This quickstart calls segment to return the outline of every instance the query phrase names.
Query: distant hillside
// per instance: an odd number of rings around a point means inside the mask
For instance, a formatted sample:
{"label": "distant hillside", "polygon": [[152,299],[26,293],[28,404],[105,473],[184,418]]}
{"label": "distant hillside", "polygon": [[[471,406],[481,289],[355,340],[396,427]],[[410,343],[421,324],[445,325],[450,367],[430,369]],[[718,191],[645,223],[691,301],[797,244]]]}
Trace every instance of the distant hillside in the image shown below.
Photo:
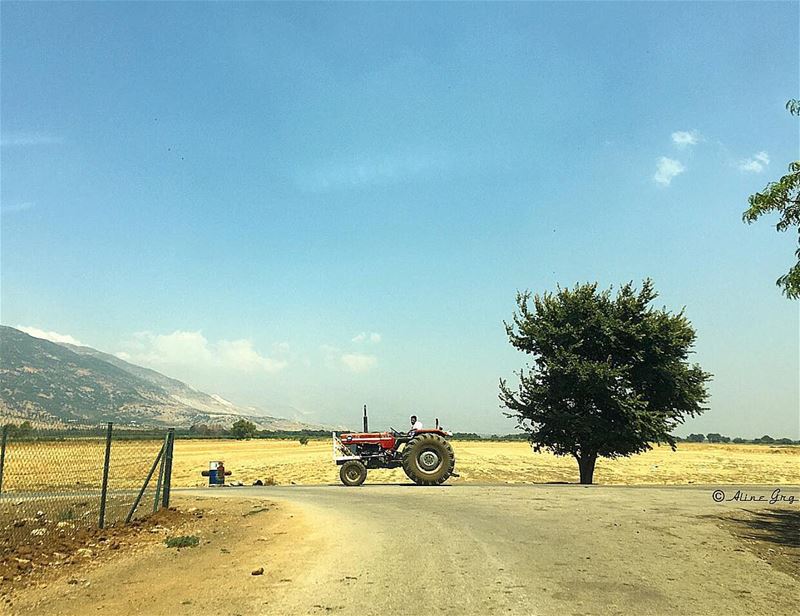
{"label": "distant hillside", "polygon": [[244,416],[263,429],[284,430],[315,429],[324,427],[259,414],[256,409],[239,407],[217,396],[212,396],[153,370],[138,366],[92,348],[58,344],[31,336],[11,327],[0,326],[0,415],[10,418],[23,419],[44,423],[89,424],[111,421],[127,425],[184,427],[200,423],[227,425]]}
{"label": "distant hillside", "polygon": [[[257,409],[240,407],[219,396],[211,395],[201,392],[178,380],[166,376],[154,370],[133,364],[117,357],[97,350],[90,347],[62,344],[67,348],[80,355],[97,358],[114,366],[168,393],[172,401],[212,415],[237,415],[248,416],[252,415],[263,416]],[[263,419],[278,421],[286,421],[274,417],[264,416]]]}

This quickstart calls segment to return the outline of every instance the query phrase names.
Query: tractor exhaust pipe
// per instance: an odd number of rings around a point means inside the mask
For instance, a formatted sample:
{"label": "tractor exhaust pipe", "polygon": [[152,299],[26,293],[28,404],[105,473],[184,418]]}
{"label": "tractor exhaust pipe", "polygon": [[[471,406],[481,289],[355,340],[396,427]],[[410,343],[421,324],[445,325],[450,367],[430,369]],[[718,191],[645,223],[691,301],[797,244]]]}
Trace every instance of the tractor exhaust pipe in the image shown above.
{"label": "tractor exhaust pipe", "polygon": [[369,430],[368,429],[368,424],[367,407],[368,406],[364,405],[363,412],[363,430],[366,434]]}

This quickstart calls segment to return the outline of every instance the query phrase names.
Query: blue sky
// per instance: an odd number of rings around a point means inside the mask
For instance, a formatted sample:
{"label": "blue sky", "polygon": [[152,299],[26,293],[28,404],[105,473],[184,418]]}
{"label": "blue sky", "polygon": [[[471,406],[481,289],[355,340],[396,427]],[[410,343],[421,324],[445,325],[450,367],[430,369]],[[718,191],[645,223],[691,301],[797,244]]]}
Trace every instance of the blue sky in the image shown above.
{"label": "blue sky", "polygon": [[366,4],[2,3],[1,125],[2,323],[71,338],[150,366],[233,400],[316,421],[354,423],[362,403],[369,403],[375,426],[402,425],[411,411],[461,431],[511,431],[497,404],[497,382],[526,362],[507,342],[501,322],[512,315],[516,289],[542,291],[593,279],[605,286],[652,276],[665,306],[685,310],[698,329],[697,360],[713,374],[711,411],[682,430],[799,437],[798,304],[782,298],[773,281],[790,266],[796,238],[775,232],[772,220],[746,227],[740,219],[748,195],[780,175],[798,154],[798,125],[782,106],[798,93],[798,3]]}

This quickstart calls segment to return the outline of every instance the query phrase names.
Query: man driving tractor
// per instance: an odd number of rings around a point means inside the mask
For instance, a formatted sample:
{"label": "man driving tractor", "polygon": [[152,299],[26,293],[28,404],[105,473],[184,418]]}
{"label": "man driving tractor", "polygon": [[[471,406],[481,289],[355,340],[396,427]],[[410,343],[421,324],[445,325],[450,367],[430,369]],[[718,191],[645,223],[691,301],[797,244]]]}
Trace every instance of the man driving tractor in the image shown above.
{"label": "man driving tractor", "polygon": [[435,428],[425,429],[415,414],[410,417],[410,430],[405,434],[392,429],[386,432],[370,432],[368,427],[367,410],[364,406],[363,432],[353,432],[333,433],[333,459],[340,468],[340,479],[346,486],[359,486],[365,481],[369,469],[387,469],[402,468],[408,478],[418,485],[434,486],[440,485],[456,474],[454,470],[455,464],[455,455],[448,439],[453,434],[441,428],[437,418]]}

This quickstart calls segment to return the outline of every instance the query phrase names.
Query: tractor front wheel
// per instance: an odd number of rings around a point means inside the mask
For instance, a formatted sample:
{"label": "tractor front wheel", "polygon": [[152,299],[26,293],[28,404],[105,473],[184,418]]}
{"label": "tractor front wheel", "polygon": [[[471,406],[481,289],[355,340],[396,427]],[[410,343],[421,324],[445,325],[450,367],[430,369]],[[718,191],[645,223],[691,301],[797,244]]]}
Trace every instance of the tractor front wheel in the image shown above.
{"label": "tractor front wheel", "polygon": [[367,468],[360,460],[350,460],[343,463],[340,468],[340,479],[345,486],[358,486],[364,483],[367,475]]}
{"label": "tractor front wheel", "polygon": [[455,456],[452,448],[447,440],[436,434],[423,434],[414,438],[406,444],[402,454],[402,466],[407,476],[418,485],[438,485],[443,483],[453,474],[455,463]]}

